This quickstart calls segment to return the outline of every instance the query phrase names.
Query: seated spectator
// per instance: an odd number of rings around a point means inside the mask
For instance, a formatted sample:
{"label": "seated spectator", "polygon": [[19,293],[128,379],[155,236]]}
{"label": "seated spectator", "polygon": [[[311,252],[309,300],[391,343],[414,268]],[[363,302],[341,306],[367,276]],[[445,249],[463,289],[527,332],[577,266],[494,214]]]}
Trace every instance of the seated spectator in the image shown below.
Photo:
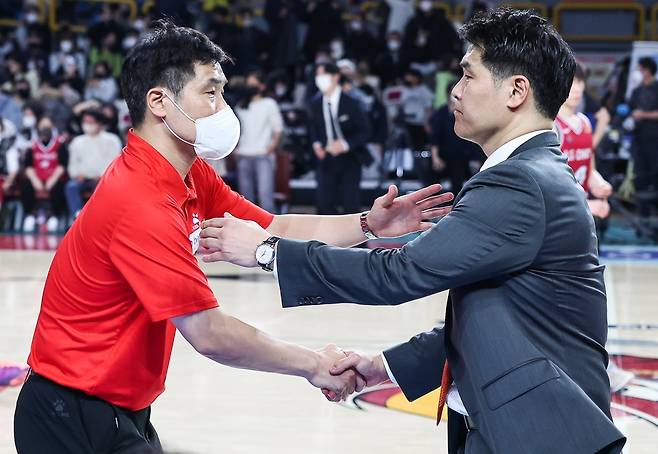
{"label": "seated spectator", "polygon": [[[37,223],[35,216],[37,205],[37,200],[45,200],[50,202],[50,216],[46,224],[48,232],[54,232],[58,230],[58,217],[66,213],[66,203],[64,195],[64,181],[68,156],[64,137],[58,133],[51,118],[44,116],[38,121],[37,126],[38,137],[32,144],[25,157],[25,178],[21,190],[21,199],[26,216],[24,220],[23,228],[24,232],[33,232]],[[40,224],[44,219],[39,219]]]}
{"label": "seated spectator", "polygon": [[101,177],[111,162],[120,154],[122,146],[119,137],[112,133],[103,130],[103,126],[106,120],[105,116],[98,110],[88,110],[82,113],[81,124],[83,134],[74,138],[69,145],[69,156],[68,173],[71,179],[66,183],[65,192],[69,212],[73,217],[77,217],[83,205],[83,193],[93,191]]}
{"label": "seated spectator", "polygon": [[102,61],[95,64],[92,77],[87,83],[87,86],[85,92],[85,100],[95,99],[109,103],[113,102],[116,100],[118,93],[118,86],[116,81],[110,70],[109,66],[106,62]]}

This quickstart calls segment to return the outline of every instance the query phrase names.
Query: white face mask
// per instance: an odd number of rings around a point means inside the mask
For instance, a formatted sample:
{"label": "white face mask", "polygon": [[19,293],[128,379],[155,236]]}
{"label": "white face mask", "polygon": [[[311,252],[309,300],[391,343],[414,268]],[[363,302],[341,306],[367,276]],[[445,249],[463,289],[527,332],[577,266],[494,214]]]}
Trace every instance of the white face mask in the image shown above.
{"label": "white face mask", "polygon": [[85,135],[94,135],[98,133],[100,129],[98,126],[92,124],[86,123],[82,123],[81,128]]}
{"label": "white face mask", "polygon": [[321,75],[316,76],[315,81],[316,87],[323,93],[327,92],[330,88],[332,84],[331,74],[323,74]]}
{"label": "white face mask", "polygon": [[631,72],[629,79],[629,84],[632,86],[637,86],[642,84],[643,78],[642,72],[638,69],[636,69]]}
{"label": "white face mask", "polygon": [[60,48],[62,52],[67,53],[71,52],[71,51],[73,48],[73,44],[72,42],[68,40],[65,40],[60,42]]}
{"label": "white face mask", "polygon": [[164,119],[162,120],[169,131],[177,138],[183,142],[193,146],[197,155],[202,158],[210,160],[218,160],[227,157],[233,150],[239,141],[240,135],[240,124],[238,119],[231,108],[228,106],[212,115],[195,119],[191,118],[167,93],[163,92],[172,102],[182,114],[195,124],[196,137],[194,143],[192,143],[182,138],[172,130]]}
{"label": "white face mask", "polygon": [[331,54],[332,58],[336,60],[342,58],[344,54],[344,50],[343,43],[339,41],[335,41],[330,44]]}
{"label": "white face mask", "polygon": [[419,5],[420,9],[424,12],[429,12],[433,7],[432,1],[424,0],[422,1],[421,1]]}
{"label": "white face mask", "polygon": [[401,45],[399,40],[390,40],[387,42],[389,50],[394,51],[395,51],[399,50]]}
{"label": "white face mask", "polygon": [[23,119],[23,127],[29,129],[33,128],[36,124],[36,117],[32,116],[24,116]]}
{"label": "white face mask", "polygon": [[284,85],[277,85],[275,88],[275,93],[277,97],[283,97],[287,92],[287,87]]}
{"label": "white face mask", "polygon": [[125,38],[124,39],[122,43],[124,50],[128,50],[135,46],[137,44],[138,40],[135,36],[130,36]]}

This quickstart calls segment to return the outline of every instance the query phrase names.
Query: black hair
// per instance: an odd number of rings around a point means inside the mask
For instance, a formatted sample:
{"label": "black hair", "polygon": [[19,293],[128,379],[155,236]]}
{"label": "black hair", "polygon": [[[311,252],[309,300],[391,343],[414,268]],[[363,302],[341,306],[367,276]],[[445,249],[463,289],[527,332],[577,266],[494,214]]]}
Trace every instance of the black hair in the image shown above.
{"label": "black hair", "polygon": [[83,117],[88,116],[92,117],[98,123],[102,125],[106,124],[107,120],[107,119],[103,112],[98,109],[94,108],[90,108],[83,111],[80,115],[80,119],[81,121]]}
{"label": "black hair", "polygon": [[259,70],[252,70],[247,73],[247,77],[246,78],[252,77],[256,79],[259,83],[265,85],[266,83],[266,79],[264,74],[263,71]]}
{"label": "black hair", "polygon": [[185,86],[195,76],[195,64],[214,64],[232,60],[222,49],[201,32],[185,27],[179,27],[166,20],[159,20],[154,23],[154,29],[146,34],[128,54],[123,64],[120,82],[123,95],[128,107],[132,122],[136,127],[144,120],[146,109],[146,93],[155,86],[163,86],[177,96]]}
{"label": "black hair", "polygon": [[653,58],[649,57],[642,57],[644,58],[640,58],[638,62],[639,66],[647,70],[652,74],[650,75],[655,75],[658,69],[657,63],[656,62]]}
{"label": "black hair", "polygon": [[460,31],[462,38],[478,48],[481,52],[482,62],[497,81],[516,75],[524,75],[529,81],[532,89],[537,110],[546,117],[554,120],[560,108],[567,98],[573,81],[576,63],[572,50],[551,25],[543,18],[529,10],[514,10],[507,8],[500,8],[488,13],[479,15],[463,26]]}
{"label": "black hair", "polygon": [[325,73],[333,75],[336,75],[340,73],[338,66],[335,63],[331,62],[322,62],[324,63],[320,63],[316,66],[316,70],[321,67],[323,68]]}
{"label": "black hair", "polygon": [[408,75],[410,75],[421,81],[423,80],[423,75],[419,70],[414,68],[411,68],[406,71],[405,76]]}

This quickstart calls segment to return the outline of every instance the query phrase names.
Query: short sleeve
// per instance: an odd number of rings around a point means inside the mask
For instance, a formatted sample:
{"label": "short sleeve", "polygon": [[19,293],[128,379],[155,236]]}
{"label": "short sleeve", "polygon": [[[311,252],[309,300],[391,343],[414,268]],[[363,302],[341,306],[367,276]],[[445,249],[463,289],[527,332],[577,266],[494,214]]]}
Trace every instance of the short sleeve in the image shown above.
{"label": "short sleeve", "polygon": [[283,119],[279,107],[275,101],[271,99],[271,115],[269,116],[271,123],[272,129],[276,132],[281,132],[283,129]]}
{"label": "short sleeve", "polygon": [[192,247],[186,231],[183,214],[177,206],[163,202],[159,204],[145,204],[134,208],[123,216],[116,226],[109,247],[109,255],[112,262],[134,292],[137,298],[154,322],[216,307],[218,304],[205,276],[192,252]]}
{"label": "short sleeve", "polygon": [[204,214],[206,218],[212,218],[223,217],[226,212],[237,218],[254,221],[264,228],[268,228],[274,218],[272,214],[249,201],[243,196],[232,190],[212,168],[206,163],[198,159],[195,167],[198,171],[195,179],[197,186],[197,193],[204,198],[205,213]]}

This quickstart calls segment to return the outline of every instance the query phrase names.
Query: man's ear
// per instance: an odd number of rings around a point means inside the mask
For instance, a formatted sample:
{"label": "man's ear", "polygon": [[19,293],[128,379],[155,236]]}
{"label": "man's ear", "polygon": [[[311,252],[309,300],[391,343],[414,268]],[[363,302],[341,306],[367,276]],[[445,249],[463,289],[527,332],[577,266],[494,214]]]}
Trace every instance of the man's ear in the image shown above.
{"label": "man's ear", "polygon": [[158,87],[154,87],[149,90],[146,95],[146,105],[148,110],[150,110],[153,115],[159,118],[163,118],[167,115],[164,107],[164,103],[165,99],[167,99],[162,88]]}
{"label": "man's ear", "polygon": [[514,75],[509,80],[509,95],[507,103],[507,107],[513,110],[518,109],[531,95],[531,88],[529,80],[525,76],[519,75]]}

